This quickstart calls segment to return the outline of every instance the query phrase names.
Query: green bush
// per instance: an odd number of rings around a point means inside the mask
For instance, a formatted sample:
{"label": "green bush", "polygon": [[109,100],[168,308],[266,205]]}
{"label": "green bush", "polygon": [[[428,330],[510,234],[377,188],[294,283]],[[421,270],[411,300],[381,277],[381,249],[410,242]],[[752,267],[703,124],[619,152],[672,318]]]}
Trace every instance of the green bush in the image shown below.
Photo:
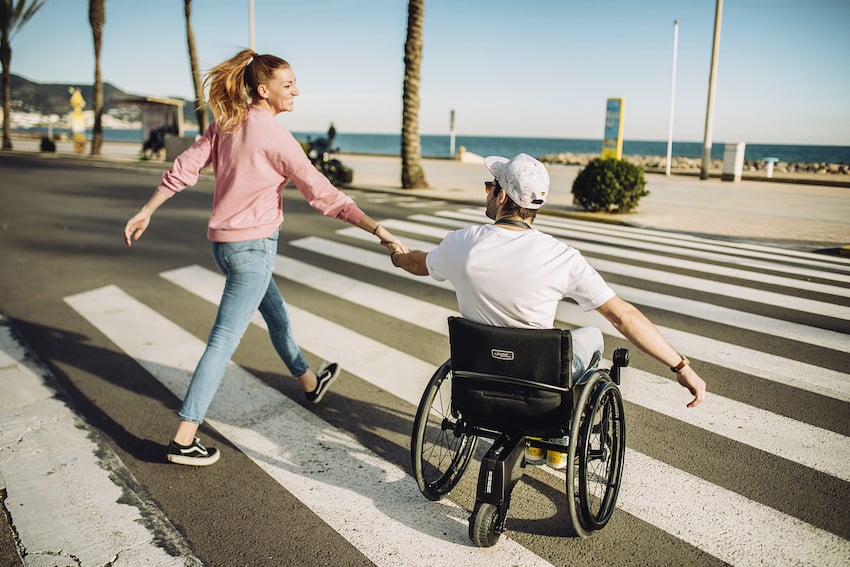
{"label": "green bush", "polygon": [[596,158],[580,171],[573,184],[572,189],[575,204],[591,211],[602,211],[616,213],[627,213],[636,208],[640,199],[650,193],[645,188],[646,183],[643,168],[625,160],[610,158]]}

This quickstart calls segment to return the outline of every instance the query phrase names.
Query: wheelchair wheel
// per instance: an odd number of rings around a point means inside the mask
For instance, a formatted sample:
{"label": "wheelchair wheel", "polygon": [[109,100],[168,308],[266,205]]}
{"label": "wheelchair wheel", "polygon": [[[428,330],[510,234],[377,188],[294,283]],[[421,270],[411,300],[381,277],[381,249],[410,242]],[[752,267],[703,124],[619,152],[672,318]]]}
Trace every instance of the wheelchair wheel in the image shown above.
{"label": "wheelchair wheel", "polygon": [[591,536],[593,529],[585,519],[582,509],[581,469],[585,466],[584,457],[579,450],[579,439],[582,424],[586,421],[590,411],[589,405],[593,394],[604,382],[610,381],[607,374],[601,371],[596,371],[584,382],[576,385],[573,390],[574,399],[573,414],[571,419],[568,449],[568,463],[566,471],[566,490],[571,527],[574,534],[582,538]]}
{"label": "wheelchair wheel", "polygon": [[490,547],[496,544],[501,534],[497,532],[498,508],[491,503],[477,502],[469,522],[469,537],[476,547]]}
{"label": "wheelchair wheel", "polygon": [[467,433],[459,427],[461,417],[452,409],[451,396],[452,374],[448,360],[433,375],[421,399],[415,419],[411,445],[411,457],[413,472],[419,488],[423,495],[430,500],[438,500],[451,491],[461,478],[470,461],[478,441],[478,437]]}
{"label": "wheelchair wheel", "polygon": [[599,382],[581,425],[578,441],[578,473],[579,503],[585,526],[592,530],[600,530],[606,525],[614,512],[622,475],[625,446],[625,424],[622,399],[619,388],[612,382],[606,381]]}

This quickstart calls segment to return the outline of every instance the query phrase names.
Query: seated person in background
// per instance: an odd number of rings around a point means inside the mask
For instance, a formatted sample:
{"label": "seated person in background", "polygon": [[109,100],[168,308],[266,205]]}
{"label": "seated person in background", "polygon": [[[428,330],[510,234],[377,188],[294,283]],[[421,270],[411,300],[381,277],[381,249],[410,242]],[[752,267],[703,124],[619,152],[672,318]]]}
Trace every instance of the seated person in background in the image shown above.
{"label": "seated person in background", "polygon": [[[391,258],[394,265],[416,275],[430,275],[438,281],[449,280],[455,288],[461,317],[489,325],[527,328],[553,328],[558,302],[566,297],[574,300],[585,310],[596,309],[621,333],[638,348],[657,359],[674,372],[680,385],[688,389],[693,396],[687,407],[696,407],[704,400],[706,384],[690,366],[689,361],[675,349],[641,311],[618,296],[578,251],[565,243],[531,227],[537,211],[545,202],[549,189],[549,175],[544,165],[527,154],[522,153],[509,160],[498,156],[485,157],[485,164],[496,179],[485,182],[487,217],[493,220],[492,224],[472,226],[449,233],[437,247],[427,254],[420,250],[393,250]],[[592,326],[573,330],[573,376],[582,376],[594,355],[603,353],[603,339],[600,331]],[[556,468],[566,468],[566,454],[549,451],[545,461]],[[527,460],[533,462],[543,460],[540,452],[527,453]]]}
{"label": "seated person in background", "polygon": [[161,126],[151,130],[148,138],[143,145],[142,151],[144,159],[149,159],[152,157],[159,157],[161,151],[164,147],[165,143],[164,139],[167,126]]}

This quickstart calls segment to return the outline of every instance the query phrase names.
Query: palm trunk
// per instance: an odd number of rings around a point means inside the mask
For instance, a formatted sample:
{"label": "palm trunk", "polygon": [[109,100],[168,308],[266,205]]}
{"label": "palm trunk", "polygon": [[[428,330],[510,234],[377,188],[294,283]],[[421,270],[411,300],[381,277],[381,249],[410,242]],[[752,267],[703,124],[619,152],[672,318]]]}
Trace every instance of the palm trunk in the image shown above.
{"label": "palm trunk", "polygon": [[15,33],[37,13],[43,5],[46,0],[19,0],[15,3],[11,0],[4,0],[0,5],[0,63],[2,63],[3,111],[3,119],[2,150],[12,150],[11,133],[11,60],[12,52],[10,42]]}
{"label": "palm trunk", "polygon": [[91,155],[100,155],[103,142],[102,119],[104,101],[100,59],[102,40],[102,33],[105,21],[104,0],[90,0],[89,9],[89,19],[93,35],[95,62],[95,75],[93,88],[94,92],[94,122]]}
{"label": "palm trunk", "polygon": [[11,74],[10,70],[11,54],[11,49],[7,35],[4,32],[0,45],[0,60],[2,63],[3,112],[2,150],[9,150],[13,149],[10,132],[11,128]]}
{"label": "palm trunk", "polygon": [[192,77],[195,94],[195,108],[198,125],[198,131],[202,134],[206,129],[207,125],[207,112],[204,103],[204,97],[202,79],[199,69],[198,60],[193,31],[190,18],[191,14],[191,0],[184,0],[184,5],[186,25],[186,31],[191,70]]}
{"label": "palm trunk", "polygon": [[402,188],[428,188],[428,184],[421,164],[421,149],[419,133],[419,95],[420,73],[422,54],[424,11],[424,0],[409,0],[408,7],[408,14],[407,37],[405,45],[405,70],[403,90],[402,142],[401,153],[402,167],[401,178]]}

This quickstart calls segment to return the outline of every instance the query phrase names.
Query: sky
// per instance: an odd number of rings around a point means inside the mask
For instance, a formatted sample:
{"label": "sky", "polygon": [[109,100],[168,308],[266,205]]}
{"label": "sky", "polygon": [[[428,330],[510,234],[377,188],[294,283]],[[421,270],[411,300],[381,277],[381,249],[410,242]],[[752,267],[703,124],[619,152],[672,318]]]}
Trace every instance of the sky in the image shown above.
{"label": "sky", "polygon": [[[704,141],[717,0],[426,0],[420,94],[420,134],[449,134],[451,110],[455,111],[456,135],[602,139],[607,98],[624,98],[623,136],[627,140],[667,140],[672,109],[674,141]],[[722,11],[711,140],[715,143],[850,145],[850,0],[725,0]],[[406,37],[407,4],[406,0],[254,0],[254,44],[257,52],[276,54],[291,63],[301,92],[293,113],[282,120],[294,132],[324,132],[332,120],[340,133],[398,133],[401,129],[404,42]],[[180,0],[107,0],[101,59],[102,78],[129,94],[193,99],[183,6]],[[94,58],[87,0],[47,0],[39,12],[12,37],[12,73],[40,83],[93,84]],[[194,0],[191,19],[202,72],[250,45],[250,0]],[[674,23],[679,24],[674,85]]]}

